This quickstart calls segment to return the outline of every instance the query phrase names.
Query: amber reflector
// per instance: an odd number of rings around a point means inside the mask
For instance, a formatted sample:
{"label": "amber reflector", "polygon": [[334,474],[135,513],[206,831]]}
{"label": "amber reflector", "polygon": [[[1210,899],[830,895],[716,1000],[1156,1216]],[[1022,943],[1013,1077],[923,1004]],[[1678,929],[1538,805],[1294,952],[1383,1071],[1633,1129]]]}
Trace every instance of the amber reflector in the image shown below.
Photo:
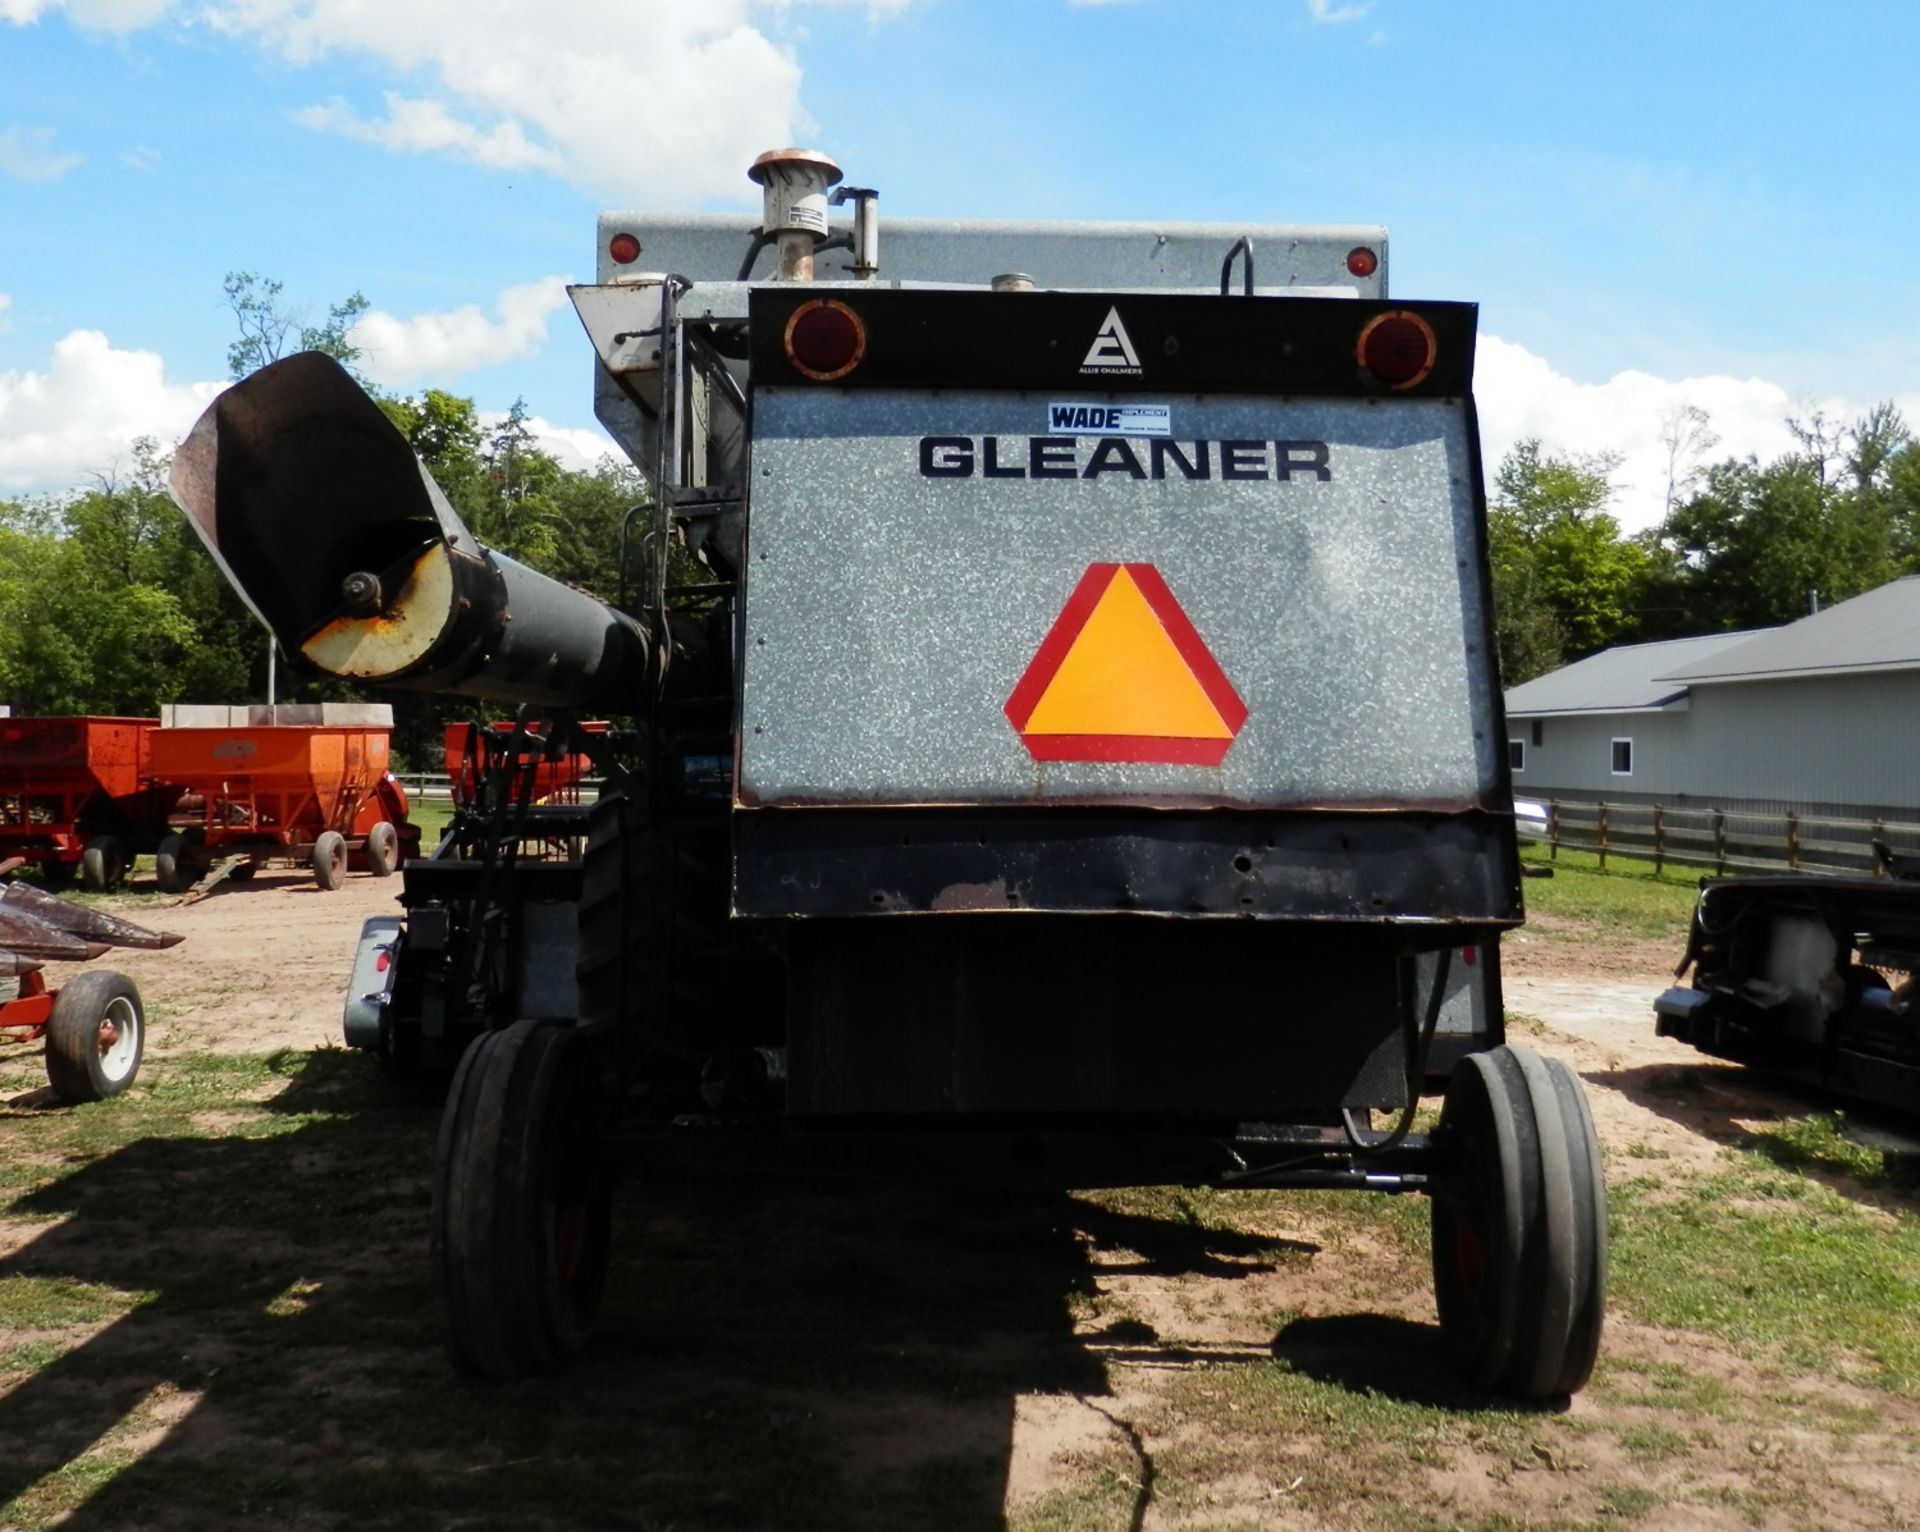
{"label": "amber reflector", "polygon": [[785,349],[788,359],[798,371],[818,381],[833,381],[846,375],[856,367],[864,354],[866,335],[864,324],[852,309],[836,300],[820,299],[800,305],[791,316],[785,329]]}
{"label": "amber reflector", "polygon": [[1360,333],[1356,348],[1357,360],[1364,371],[1394,390],[1411,388],[1429,376],[1437,356],[1437,343],[1433,330],[1423,317],[1408,311],[1388,311],[1371,318]]}

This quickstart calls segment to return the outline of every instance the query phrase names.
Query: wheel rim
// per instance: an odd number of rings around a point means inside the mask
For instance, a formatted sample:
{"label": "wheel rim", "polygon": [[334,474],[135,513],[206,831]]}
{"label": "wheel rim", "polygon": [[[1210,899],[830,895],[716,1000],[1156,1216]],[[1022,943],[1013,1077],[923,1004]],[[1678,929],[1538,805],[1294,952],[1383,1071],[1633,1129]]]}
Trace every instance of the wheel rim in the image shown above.
{"label": "wheel rim", "polygon": [[131,1002],[122,996],[109,1001],[99,1025],[100,1071],[108,1082],[122,1082],[132,1073],[140,1053],[139,1016]]}

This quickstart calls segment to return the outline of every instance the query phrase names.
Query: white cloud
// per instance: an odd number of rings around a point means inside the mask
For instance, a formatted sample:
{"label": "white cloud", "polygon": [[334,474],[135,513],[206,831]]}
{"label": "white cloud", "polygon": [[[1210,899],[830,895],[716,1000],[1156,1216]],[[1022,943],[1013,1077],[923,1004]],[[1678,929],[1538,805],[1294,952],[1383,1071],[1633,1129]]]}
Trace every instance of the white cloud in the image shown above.
{"label": "white cloud", "polygon": [[377,309],[358,319],[348,334],[351,342],[365,353],[358,365],[372,381],[391,387],[443,386],[463,373],[530,354],[546,342],[549,315],[567,304],[565,277],[551,276],[502,291],[494,305],[497,317],[490,318],[476,305],[400,318]]}
{"label": "white cloud", "polygon": [[[1637,371],[1624,371],[1601,383],[1583,384],[1554,371],[1549,363],[1520,346],[1483,334],[1478,345],[1475,383],[1486,471],[1490,480],[1502,456],[1520,439],[1537,436],[1549,450],[1574,453],[1619,452],[1622,456],[1612,510],[1629,532],[1657,523],[1664,512],[1668,452],[1660,439],[1666,419],[1677,405],[1691,404],[1705,410],[1719,439],[1708,461],[1755,455],[1764,462],[1794,447],[1784,419],[1817,408],[1840,420],[1851,420],[1875,400],[1799,399],[1777,384],[1762,379],[1712,375],[1670,380]],[[1910,422],[1920,425],[1920,393],[1895,399]]]}
{"label": "white cloud", "polygon": [[126,32],[155,22],[172,7],[173,0],[0,0],[0,21],[23,26],[35,24],[42,16],[65,12],[78,25],[88,30]]}
{"label": "white cloud", "polygon": [[404,152],[449,154],[502,170],[534,169],[563,177],[592,197],[612,203],[666,205],[717,198],[752,202],[744,169],[763,150],[807,140],[817,129],[800,102],[800,65],[782,41],[804,7],[859,5],[875,20],[903,11],[913,0],[560,0],[545,0],[532,23],[523,0],[177,0],[0,0],[0,20],[25,25],[62,11],[83,26],[122,33],[166,16],[248,40],[298,66],[336,55],[365,60],[421,83],[423,90],[386,96],[384,116],[342,98],[307,106],[294,114],[304,124]]}
{"label": "white cloud", "polygon": [[[525,421],[526,428],[534,437],[537,446],[558,460],[564,468],[575,471],[590,471],[596,469],[603,459],[610,457],[623,465],[629,460],[605,432],[595,427],[570,427],[557,425],[537,416],[529,416]],[[490,433],[506,419],[506,412],[486,412],[481,415],[481,422]]]}
{"label": "white cloud", "polygon": [[1310,19],[1316,23],[1328,25],[1341,25],[1357,21],[1365,17],[1373,9],[1373,0],[1355,4],[1338,4],[1333,0],[1307,0],[1307,8]]}
{"label": "white cloud", "polygon": [[336,97],[324,105],[302,109],[294,115],[300,124],[321,131],[332,131],[399,152],[446,152],[493,169],[533,168],[564,176],[565,164],[552,149],[530,143],[518,121],[502,120],[485,129],[455,117],[441,101],[406,98],[390,91],[384,94],[388,113],[382,121],[367,122],[347,103]]}
{"label": "white cloud", "polygon": [[77,329],[55,344],[46,370],[0,372],[0,493],[21,494],[68,489],[125,457],[134,439],[146,434],[171,447],[226,384],[221,382],[168,382],[161,357],[153,352],[115,349],[103,332]]}
{"label": "white cloud", "polygon": [[8,316],[8,312],[12,305],[12,299],[10,294],[0,292],[0,334],[5,334],[11,327],[11,322]]}
{"label": "white cloud", "polygon": [[121,163],[134,170],[143,173],[149,173],[157,169],[164,159],[160,151],[148,145],[140,144],[120,155]]}
{"label": "white cloud", "polygon": [[[300,120],[402,150],[450,153],[499,167],[549,169],[597,198],[629,203],[752,196],[745,169],[762,150],[804,140],[815,128],[799,101],[800,69],[793,55],[755,22],[789,17],[799,0],[634,0],[612,7],[599,0],[547,0],[532,26],[522,0],[411,0],[402,6],[363,0],[214,0],[204,14],[221,32],[253,39],[295,65],[338,54],[365,58],[428,83],[425,93],[387,98],[385,117],[370,121],[364,108],[341,100],[306,109]],[[874,15],[899,9],[903,0],[866,7]]]}
{"label": "white cloud", "polygon": [[57,179],[82,163],[84,156],[77,152],[56,150],[53,145],[55,129],[48,127],[28,127],[14,123],[0,130],[0,173],[29,181],[48,181]]}

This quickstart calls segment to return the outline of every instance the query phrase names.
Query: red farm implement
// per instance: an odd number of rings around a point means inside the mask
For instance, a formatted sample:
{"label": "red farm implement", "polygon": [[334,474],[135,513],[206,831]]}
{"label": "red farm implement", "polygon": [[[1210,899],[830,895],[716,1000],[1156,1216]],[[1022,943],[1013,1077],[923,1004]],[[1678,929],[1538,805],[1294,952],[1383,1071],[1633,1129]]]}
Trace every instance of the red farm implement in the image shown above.
{"label": "red farm implement", "polygon": [[228,862],[228,876],[245,879],[266,862],[277,860],[309,865],[323,890],[340,887],[350,863],[384,878],[418,845],[418,830],[408,822],[408,797],[388,769],[391,711],[386,705],[322,704],[264,708],[178,707],[150,739],[153,775],[184,790],[156,856],[156,875],[163,888],[177,892],[188,888],[217,863]]}
{"label": "red farm implement", "polygon": [[119,885],[137,854],[154,851],[166,832],[167,813],[177,792],[151,781],[147,742],[158,721],[138,718],[72,716],[0,719],[0,859],[17,857],[38,867],[45,882],[59,886],[80,873],[89,889],[108,892]]}
{"label": "red farm implement", "polygon": [[73,1104],[94,1101],[125,1091],[137,1073],[144,1051],[144,1014],[137,986],[126,975],[106,970],[85,971],[54,990],[41,972],[46,961],[86,962],[113,947],[167,948],[183,939],[177,935],[150,931],[120,918],[74,904],[23,883],[0,884],[0,1047],[44,1043],[48,1082],[57,1096]]}

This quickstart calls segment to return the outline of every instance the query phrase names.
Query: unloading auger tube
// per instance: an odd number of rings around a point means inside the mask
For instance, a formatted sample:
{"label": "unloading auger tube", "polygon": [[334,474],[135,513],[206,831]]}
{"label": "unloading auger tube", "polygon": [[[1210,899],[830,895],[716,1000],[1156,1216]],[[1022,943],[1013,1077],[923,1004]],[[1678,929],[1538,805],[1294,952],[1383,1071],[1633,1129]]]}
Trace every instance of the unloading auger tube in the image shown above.
{"label": "unloading auger tube", "polygon": [[336,361],[307,351],[265,367],[214,400],[174,457],[170,491],[229,580],[290,655],[321,673],[367,683],[533,705],[630,709],[650,684],[656,647],[631,617],[478,543],[387,416]]}

